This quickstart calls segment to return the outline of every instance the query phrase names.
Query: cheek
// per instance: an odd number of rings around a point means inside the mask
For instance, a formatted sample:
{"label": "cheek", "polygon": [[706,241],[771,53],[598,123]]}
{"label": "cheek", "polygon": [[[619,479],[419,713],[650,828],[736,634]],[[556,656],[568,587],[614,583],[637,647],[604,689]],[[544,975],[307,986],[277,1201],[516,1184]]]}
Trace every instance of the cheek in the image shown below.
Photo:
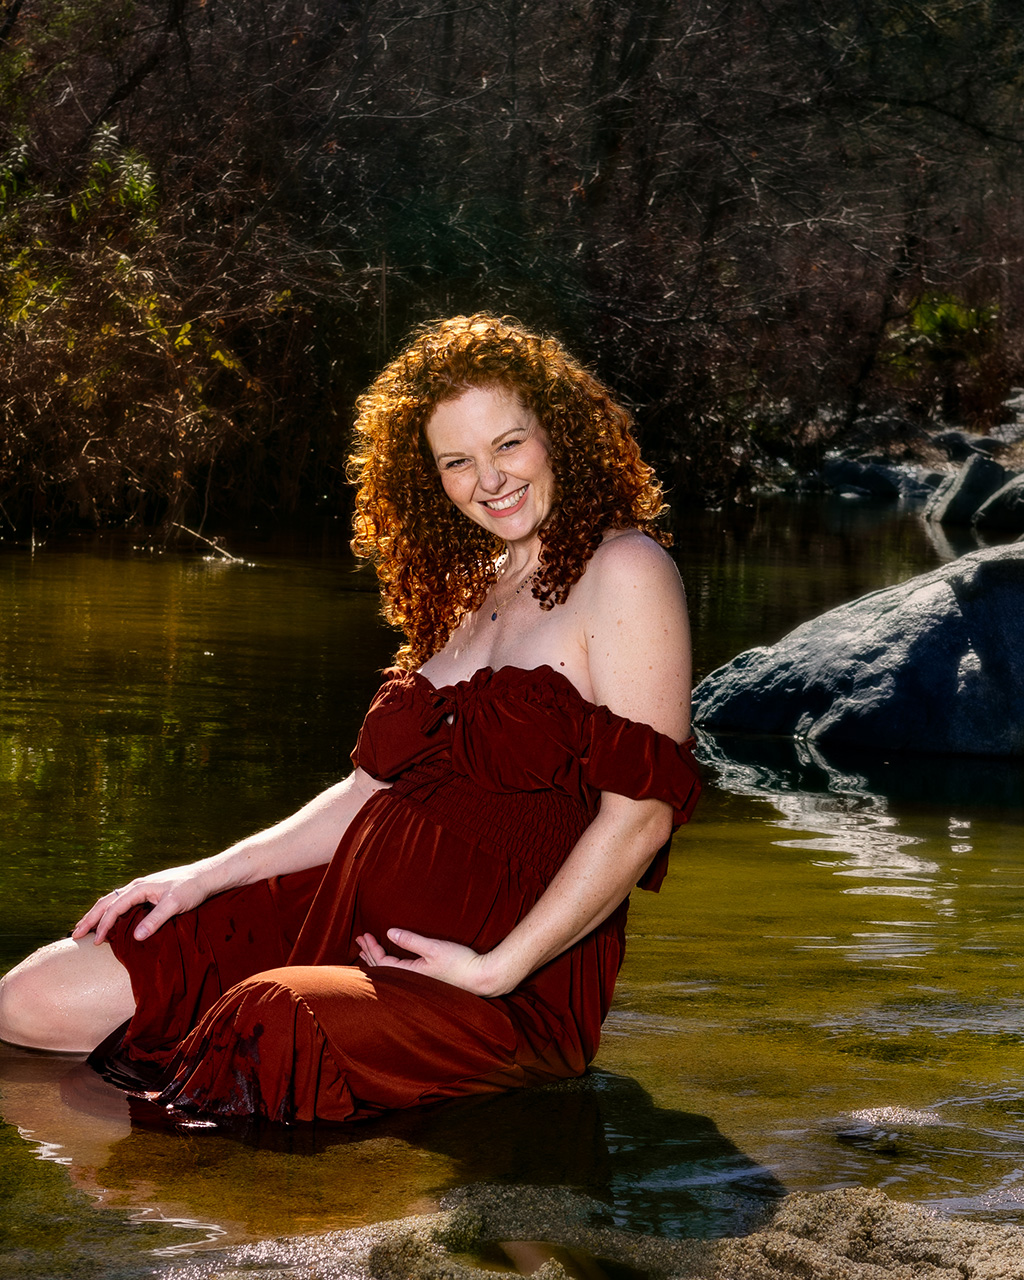
{"label": "cheek", "polygon": [[556,486],[555,478],[548,451],[544,449],[537,458],[536,472],[538,485],[542,486],[549,491],[554,491]]}
{"label": "cheek", "polygon": [[466,501],[466,487],[465,478],[457,473],[445,472],[443,471],[439,473],[442,489],[450,501],[458,507],[464,506]]}
{"label": "cheek", "polygon": [[550,450],[546,442],[536,436],[533,441],[534,451],[531,457],[531,464],[539,480],[553,480],[553,472],[551,467]]}

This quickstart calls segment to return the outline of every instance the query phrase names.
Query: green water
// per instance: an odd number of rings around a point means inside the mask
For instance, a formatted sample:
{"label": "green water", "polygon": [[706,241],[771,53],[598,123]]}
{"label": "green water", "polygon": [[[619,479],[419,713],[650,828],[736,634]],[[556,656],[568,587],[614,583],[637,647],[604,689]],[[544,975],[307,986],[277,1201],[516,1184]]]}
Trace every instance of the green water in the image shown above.
{"label": "green water", "polygon": [[[678,837],[672,872],[661,895],[634,894],[629,951],[593,1078],[584,1088],[455,1104],[344,1132],[166,1133],[129,1123],[121,1096],[69,1059],[0,1049],[0,1268],[34,1275],[141,1275],[201,1247],[357,1224],[428,1208],[443,1191],[469,1181],[571,1183],[605,1201],[609,1220],[632,1229],[705,1234],[742,1229],[755,1206],[787,1190],[864,1184],[951,1212],[1024,1222],[1024,1001],[1021,984],[1024,889],[1024,807],[1020,764],[853,757],[827,760],[787,744],[705,740],[710,782],[696,822]],[[201,855],[281,816],[348,769],[347,753],[392,641],[377,621],[375,593],[339,547],[240,546],[244,565],[98,545],[0,550],[0,879],[5,897],[0,966],[67,930],[84,904],[132,874]],[[823,506],[773,504],[730,518],[714,513],[679,522],[678,557],[691,599],[698,675],[832,605],[930,568],[955,549],[933,543],[917,516],[838,503]]]}

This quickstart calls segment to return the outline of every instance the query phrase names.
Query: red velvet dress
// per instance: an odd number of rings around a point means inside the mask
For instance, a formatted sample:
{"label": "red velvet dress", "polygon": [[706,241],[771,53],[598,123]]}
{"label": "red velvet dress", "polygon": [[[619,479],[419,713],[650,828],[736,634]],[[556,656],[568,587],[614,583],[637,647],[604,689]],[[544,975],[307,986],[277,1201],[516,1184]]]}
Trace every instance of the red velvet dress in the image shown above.
{"label": "red velvet dress", "polygon": [[[677,825],[689,817],[701,788],[689,747],[583,700],[569,680],[548,666],[530,670],[505,667],[438,690],[419,673],[389,671],[364,721],[352,759],[371,775],[393,784],[373,794],[350,824],[330,864],[225,892],[163,925],[151,939],[138,944],[130,936],[146,907],[123,916],[110,938],[115,953],[130,972],[138,1009],[130,1022],[96,1051],[93,1064],[110,1078],[173,1107],[206,1114],[255,1115],[279,1121],[352,1119],[462,1094],[511,1088],[581,1074],[594,1055],[623,955],[627,898],[603,924],[503,997],[486,999],[424,976],[389,967],[363,968],[354,939],[365,930],[382,939],[393,925],[489,951],[528,913],[597,811],[601,790],[671,803]],[[642,878],[640,886],[656,890],[665,874],[667,845]]]}

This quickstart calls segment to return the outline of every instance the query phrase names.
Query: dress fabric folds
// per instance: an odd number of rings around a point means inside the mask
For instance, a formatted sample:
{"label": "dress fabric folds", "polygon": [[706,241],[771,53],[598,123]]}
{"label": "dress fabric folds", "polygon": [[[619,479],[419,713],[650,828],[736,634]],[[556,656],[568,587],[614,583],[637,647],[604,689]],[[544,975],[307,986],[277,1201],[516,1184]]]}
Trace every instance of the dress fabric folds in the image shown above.
{"label": "dress fabric folds", "polygon": [[[533,906],[599,808],[601,791],[670,802],[677,825],[689,818],[701,789],[690,747],[584,700],[569,680],[552,667],[483,669],[456,685],[437,689],[419,672],[388,671],[361,729],[352,761],[390,786],[375,792],[350,823],[330,864],[221,893],[166,923],[145,943],[132,940],[145,906],[123,916],[109,937],[115,953],[130,973],[137,1006],[134,1017],[93,1054],[91,1061],[108,1079],[174,1109],[210,1115],[255,1116],[275,1121],[351,1120],[458,1095],[505,1089],[581,1074],[594,1056],[624,951],[625,900],[600,926],[503,997],[487,999],[409,971],[360,965],[355,938],[366,930],[381,939],[396,925],[486,951],[494,947]],[[641,887],[657,889],[666,871],[667,845],[641,878]]]}

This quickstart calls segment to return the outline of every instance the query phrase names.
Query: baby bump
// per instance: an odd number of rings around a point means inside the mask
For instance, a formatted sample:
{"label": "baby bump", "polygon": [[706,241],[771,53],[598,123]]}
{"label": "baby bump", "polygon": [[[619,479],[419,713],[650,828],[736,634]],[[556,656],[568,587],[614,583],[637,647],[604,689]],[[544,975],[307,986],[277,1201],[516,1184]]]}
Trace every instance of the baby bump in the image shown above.
{"label": "baby bump", "polygon": [[534,872],[451,829],[421,803],[388,790],[375,793],[352,822],[316,895],[290,963],[353,963],[357,955],[356,936],[366,931],[383,940],[389,928],[400,927],[485,950],[497,945],[539,896],[543,888]]}

